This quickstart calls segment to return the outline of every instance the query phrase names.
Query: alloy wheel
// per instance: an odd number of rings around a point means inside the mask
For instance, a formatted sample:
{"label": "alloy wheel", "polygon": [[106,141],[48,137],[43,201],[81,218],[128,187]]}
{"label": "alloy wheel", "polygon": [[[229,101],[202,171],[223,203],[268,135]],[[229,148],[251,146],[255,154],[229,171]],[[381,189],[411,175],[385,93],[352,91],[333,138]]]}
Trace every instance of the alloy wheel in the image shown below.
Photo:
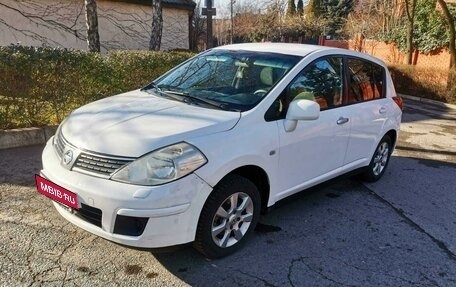
{"label": "alloy wheel", "polygon": [[227,197],[218,208],[216,213],[213,219],[211,228],[212,238],[215,244],[220,247],[224,248],[232,246],[241,240],[249,229],[253,218],[254,210],[253,200],[245,193],[241,192],[237,192]]}
{"label": "alloy wheel", "polygon": [[375,154],[374,159],[373,172],[375,176],[377,176],[381,174],[385,167],[387,163],[389,155],[389,146],[387,142],[382,142],[378,147]]}

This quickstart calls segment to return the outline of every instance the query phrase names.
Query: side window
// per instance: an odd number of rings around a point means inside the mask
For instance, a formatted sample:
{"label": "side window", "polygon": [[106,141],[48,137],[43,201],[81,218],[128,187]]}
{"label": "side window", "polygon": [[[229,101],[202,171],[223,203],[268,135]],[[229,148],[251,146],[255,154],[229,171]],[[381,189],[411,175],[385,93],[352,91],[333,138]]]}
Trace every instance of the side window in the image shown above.
{"label": "side window", "polygon": [[292,100],[302,99],[306,99],[315,101],[320,105],[320,109],[323,110],[336,107],[342,104],[343,86],[343,60],[339,57],[330,57],[315,61],[304,68],[301,72],[291,83],[288,87],[286,94],[286,107]]}
{"label": "side window", "polygon": [[349,58],[347,61],[349,75],[348,84],[348,93],[347,104],[349,104],[376,99],[384,97],[383,93],[384,74],[384,70],[382,67],[370,62],[359,59]]}
{"label": "side window", "polygon": [[321,110],[333,108],[341,105],[343,96],[344,86],[344,70],[342,57],[325,57],[325,58],[317,60],[305,67],[288,86],[268,110],[265,115],[265,121],[271,121],[285,118],[289,105],[293,100],[304,99],[313,100],[319,104]]}

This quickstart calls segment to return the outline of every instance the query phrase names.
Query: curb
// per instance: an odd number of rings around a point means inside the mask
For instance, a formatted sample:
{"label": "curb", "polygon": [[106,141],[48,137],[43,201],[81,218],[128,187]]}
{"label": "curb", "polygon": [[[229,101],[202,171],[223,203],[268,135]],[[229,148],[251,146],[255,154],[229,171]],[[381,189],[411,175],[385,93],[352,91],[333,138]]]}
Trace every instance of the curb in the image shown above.
{"label": "curb", "polygon": [[420,97],[403,94],[397,93],[400,97],[407,99],[421,102],[426,103],[432,104],[451,109],[456,109],[456,105],[452,104],[450,104],[438,101]]}
{"label": "curb", "polygon": [[50,138],[54,135],[56,131],[58,126],[46,126],[48,127],[36,128],[30,128],[16,129],[6,130],[0,131],[0,150],[5,149],[28,146],[32,145],[45,144],[49,138]]}

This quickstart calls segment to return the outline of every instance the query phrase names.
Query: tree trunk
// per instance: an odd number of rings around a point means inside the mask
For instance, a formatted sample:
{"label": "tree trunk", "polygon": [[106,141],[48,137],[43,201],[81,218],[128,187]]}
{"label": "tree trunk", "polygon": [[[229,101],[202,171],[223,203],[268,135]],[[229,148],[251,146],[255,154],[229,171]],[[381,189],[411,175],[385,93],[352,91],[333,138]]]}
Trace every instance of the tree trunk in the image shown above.
{"label": "tree trunk", "polygon": [[407,29],[407,36],[406,40],[407,48],[407,56],[406,60],[407,60],[406,64],[410,65],[412,64],[413,52],[414,48],[413,45],[413,38],[414,34],[413,21],[412,22],[408,22]]}
{"label": "tree trunk", "polygon": [[413,43],[414,33],[414,21],[416,4],[417,0],[405,0],[405,5],[407,17],[407,35],[406,39],[407,45],[407,64],[410,65],[412,64],[413,55],[414,47]]}
{"label": "tree trunk", "polygon": [[456,86],[456,49],[455,44],[456,38],[455,23],[454,19],[447,6],[445,0],[437,0],[442,9],[443,12],[448,23],[449,29],[449,48],[451,57],[450,70],[448,79],[447,86],[450,91],[450,94],[453,93],[453,96],[456,97],[455,93],[456,91],[454,87]]}
{"label": "tree trunk", "polygon": [[88,47],[89,51],[94,52],[100,52],[100,42],[99,37],[98,26],[97,7],[96,0],[85,0],[86,21],[87,31],[87,39]]}
{"label": "tree trunk", "polygon": [[151,36],[149,44],[149,50],[153,50],[156,51],[160,50],[161,41],[162,35],[162,25],[163,27],[162,11],[161,0],[152,0],[152,27]]}

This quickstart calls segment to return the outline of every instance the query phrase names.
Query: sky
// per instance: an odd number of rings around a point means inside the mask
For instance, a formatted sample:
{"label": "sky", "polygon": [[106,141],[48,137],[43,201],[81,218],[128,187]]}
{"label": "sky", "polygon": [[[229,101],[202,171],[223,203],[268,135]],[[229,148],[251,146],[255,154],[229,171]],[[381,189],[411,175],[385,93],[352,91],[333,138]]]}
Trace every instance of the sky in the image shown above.
{"label": "sky", "polygon": [[[274,0],[234,0],[235,12],[237,7],[241,6],[244,7],[248,7],[264,11]],[[230,13],[230,0],[213,0],[213,7],[217,8],[217,13],[216,18],[225,18],[229,17]],[[197,3],[199,2],[201,3],[200,7],[205,7],[206,0],[192,0]],[[304,0],[304,6],[308,4],[308,0]],[[285,0],[281,0],[284,5],[287,1]],[[297,2],[297,0],[294,1]]]}
{"label": "sky", "polygon": [[[215,7],[217,11],[217,18],[228,17],[228,16],[230,12],[230,0],[213,0],[213,7]],[[243,1],[250,1],[248,0],[235,0],[235,5],[239,5],[240,3],[242,6]],[[205,0],[192,0],[197,3],[199,2],[197,1],[201,1],[201,7],[205,7]],[[254,0],[252,1],[256,1],[258,0]]]}

